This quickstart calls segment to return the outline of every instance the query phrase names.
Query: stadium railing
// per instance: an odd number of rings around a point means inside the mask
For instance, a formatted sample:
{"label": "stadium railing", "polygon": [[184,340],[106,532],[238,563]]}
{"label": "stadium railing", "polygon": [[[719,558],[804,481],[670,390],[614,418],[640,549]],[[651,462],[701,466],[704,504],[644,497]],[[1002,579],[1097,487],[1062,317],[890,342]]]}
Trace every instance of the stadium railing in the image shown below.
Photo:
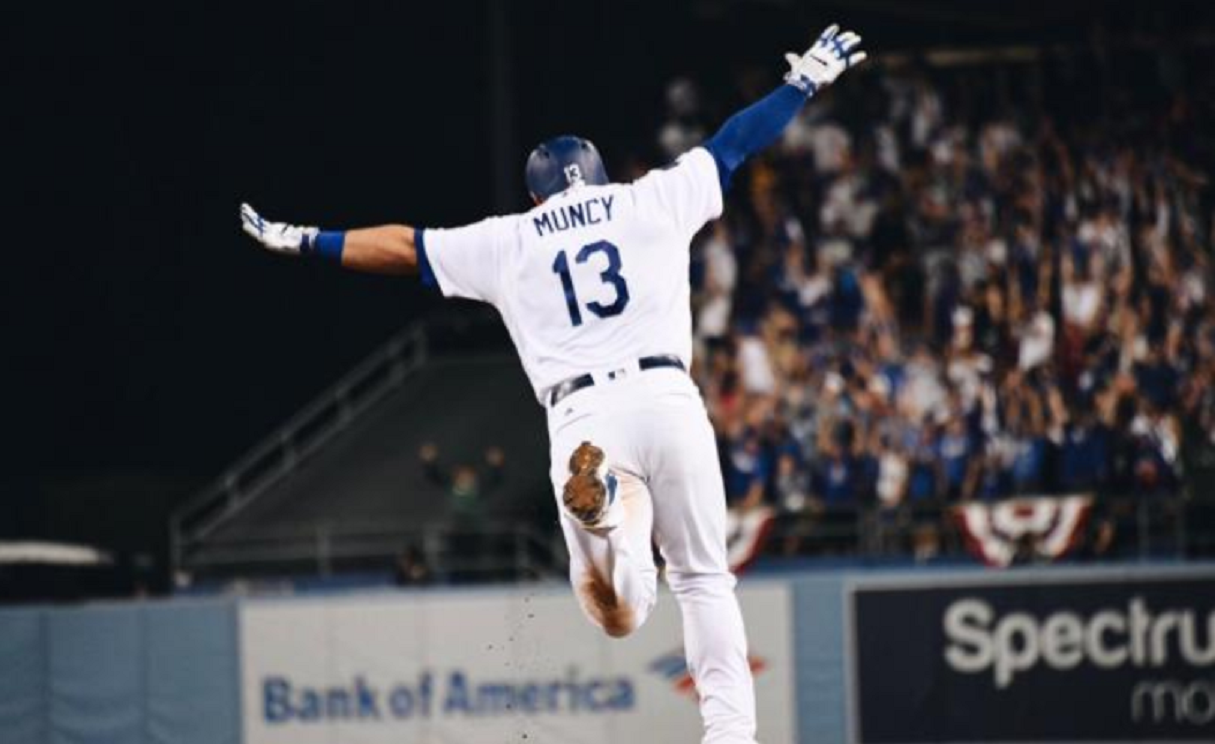
{"label": "stadium railing", "polygon": [[348,426],[355,418],[402,384],[407,377],[427,362],[428,344],[424,326],[418,322],[399,332],[221,474],[212,484],[175,511],[170,520],[170,541],[174,570],[180,569],[186,552],[206,538],[221,524],[246,508],[273,485],[296,470],[303,460]]}
{"label": "stadium railing", "polygon": [[417,573],[398,576],[397,583],[419,584],[480,583],[544,579],[562,577],[566,558],[557,538],[524,523],[500,521],[473,525],[456,523],[415,526],[374,523],[351,523],[292,526],[233,539],[208,542],[207,550],[192,558],[189,585],[232,582],[231,568],[238,568],[241,580],[310,576],[325,579],[339,574],[362,573],[387,581],[398,569],[401,560],[407,557]]}
{"label": "stadium railing", "polygon": [[[812,512],[778,512],[761,552],[766,556],[825,556],[867,559],[958,557],[969,555],[953,514],[953,505],[937,502],[920,502],[889,509],[860,504],[831,505]],[[1095,511],[1088,519],[1070,559],[1102,561],[1138,561],[1194,558],[1215,555],[1215,499],[1181,495],[1157,496],[1124,494],[1097,496]],[[1109,542],[1103,550],[1094,549],[1093,526],[1108,522],[1111,531]]]}

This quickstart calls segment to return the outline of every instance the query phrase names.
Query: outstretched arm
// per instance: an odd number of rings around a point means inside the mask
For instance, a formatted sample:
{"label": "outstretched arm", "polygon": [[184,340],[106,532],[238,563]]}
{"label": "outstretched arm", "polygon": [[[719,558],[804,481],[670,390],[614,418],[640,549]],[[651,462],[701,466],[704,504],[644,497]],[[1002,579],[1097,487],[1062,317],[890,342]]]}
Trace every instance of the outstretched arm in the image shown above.
{"label": "outstretched arm", "polygon": [[334,261],[346,268],[366,272],[384,274],[413,274],[419,270],[419,254],[416,243],[417,230],[407,225],[394,224],[343,231],[323,231],[318,228],[266,221],[247,204],[241,206],[242,226],[245,232],[271,251],[287,255],[316,256]]}
{"label": "outstretched arm", "polygon": [[770,145],[792,120],[806,100],[818,90],[830,84],[845,70],[860,63],[867,55],[858,49],[862,38],[852,31],[840,33],[837,25],[832,25],[822,33],[813,46],[804,55],[790,53],[785,56],[791,70],[785,75],[785,83],[772,93],[731,117],[704,146],[716,162],[722,190],[727,188],[733,173],[748,157]]}

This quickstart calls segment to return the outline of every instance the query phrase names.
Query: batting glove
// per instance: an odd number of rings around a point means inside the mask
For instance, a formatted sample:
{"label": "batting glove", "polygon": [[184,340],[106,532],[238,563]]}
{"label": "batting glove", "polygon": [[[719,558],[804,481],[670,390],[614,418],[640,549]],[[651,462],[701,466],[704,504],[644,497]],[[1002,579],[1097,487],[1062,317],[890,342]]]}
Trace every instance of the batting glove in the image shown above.
{"label": "batting glove", "polygon": [[785,82],[798,88],[808,95],[831,83],[845,70],[862,62],[868,56],[858,48],[862,37],[851,31],[840,33],[838,25],[833,24],[822,33],[812,47],[802,55],[788,53],[784,56],[791,68],[784,78]]}
{"label": "batting glove", "polygon": [[265,221],[249,204],[241,204],[242,229],[267,249],[276,253],[295,256],[312,252],[319,231],[318,227],[300,226],[283,223]]}

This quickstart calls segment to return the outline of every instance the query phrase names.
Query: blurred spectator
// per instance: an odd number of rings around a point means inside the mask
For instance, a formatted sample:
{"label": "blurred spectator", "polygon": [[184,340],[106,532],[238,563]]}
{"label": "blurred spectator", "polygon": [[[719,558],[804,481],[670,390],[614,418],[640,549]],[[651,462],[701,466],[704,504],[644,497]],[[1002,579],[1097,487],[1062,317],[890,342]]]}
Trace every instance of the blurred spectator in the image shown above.
{"label": "blurred spectator", "polygon": [[419,586],[431,583],[432,579],[432,574],[421,551],[411,545],[401,552],[394,564],[394,583],[398,586]]}
{"label": "blurred spectator", "polygon": [[757,431],[743,427],[728,444],[727,497],[730,503],[737,508],[744,510],[762,505],[765,499],[765,494],[770,469],[769,454],[765,449]]}
{"label": "blurred spectator", "polygon": [[449,517],[457,528],[476,528],[483,523],[487,509],[485,497],[500,486],[503,480],[505,464],[505,454],[500,447],[491,447],[485,451],[484,465],[480,468],[467,463],[458,463],[449,467],[441,463],[438,448],[432,443],[426,443],[420,448],[419,455],[425,476],[430,482],[447,490],[449,498]]}
{"label": "blurred spectator", "polygon": [[666,90],[667,119],[661,128],[658,137],[658,142],[661,150],[668,160],[672,160],[679,155],[703,141],[707,135],[706,131],[700,120],[699,94],[693,82],[685,78],[677,78],[669,83]]}

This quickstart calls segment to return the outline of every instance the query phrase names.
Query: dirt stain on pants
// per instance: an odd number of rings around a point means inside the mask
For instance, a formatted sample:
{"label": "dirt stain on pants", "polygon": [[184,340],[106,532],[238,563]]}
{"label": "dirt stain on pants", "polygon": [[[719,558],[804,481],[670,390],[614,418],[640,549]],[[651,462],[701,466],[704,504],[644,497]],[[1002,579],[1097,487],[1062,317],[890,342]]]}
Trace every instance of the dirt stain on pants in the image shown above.
{"label": "dirt stain on pants", "polygon": [[621,601],[611,584],[601,577],[594,569],[588,571],[586,580],[579,589],[582,598],[591,615],[609,636],[619,638],[626,636],[632,632],[635,626],[633,608]]}

